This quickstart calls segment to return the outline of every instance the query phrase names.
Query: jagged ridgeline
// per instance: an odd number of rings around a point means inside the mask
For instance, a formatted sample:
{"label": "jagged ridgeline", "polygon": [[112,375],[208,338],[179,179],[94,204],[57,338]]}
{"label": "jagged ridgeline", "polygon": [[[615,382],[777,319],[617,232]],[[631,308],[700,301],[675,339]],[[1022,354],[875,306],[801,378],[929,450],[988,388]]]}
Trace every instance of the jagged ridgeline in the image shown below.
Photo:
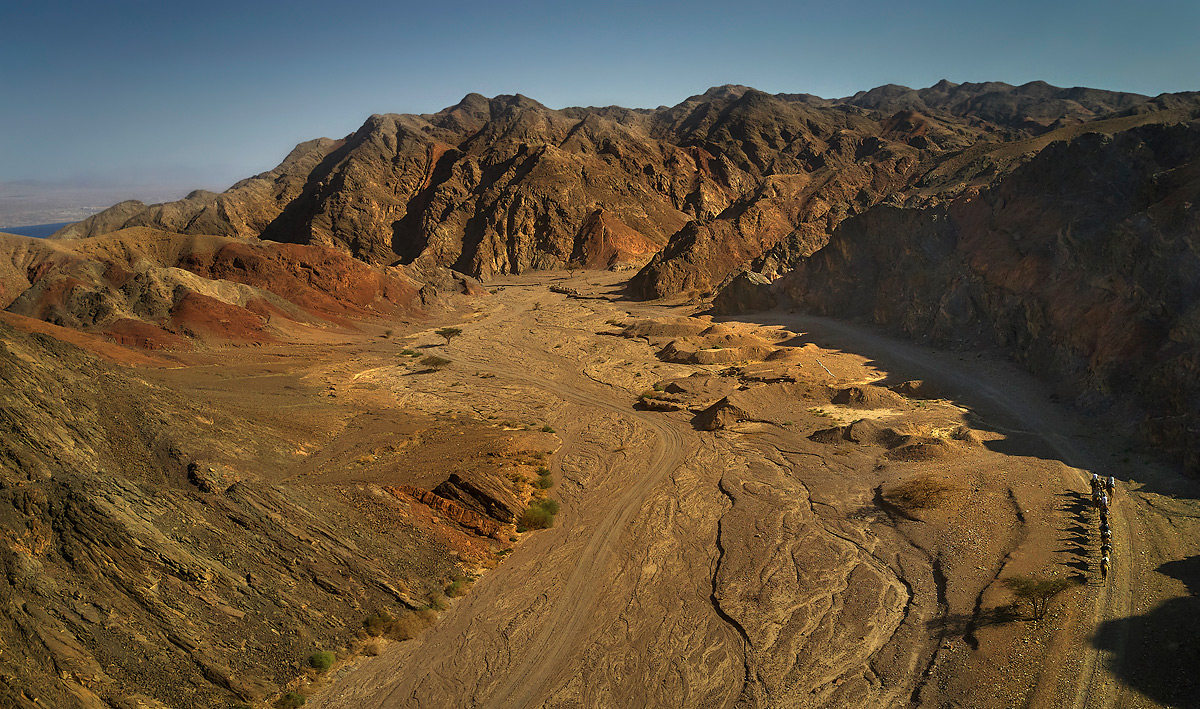
{"label": "jagged ridgeline", "polygon": [[642,267],[634,286],[646,298],[713,288],[730,273],[769,254],[769,269],[783,269],[822,246],[837,223],[879,202],[944,199],[996,177],[1033,147],[998,156],[988,149],[1038,136],[1057,136],[1100,118],[1124,114],[1136,122],[1196,104],[1188,97],[1159,98],[1087,89],[1059,89],[1037,81],[1017,88],[1003,83],[955,84],[944,81],[923,91],[890,85],[835,101],[798,93],[771,95],[742,86],[722,86],[673,106],[649,110],[614,107],[551,109],[520,95],[488,99],[473,93],[454,106],[432,115],[375,115],[349,137],[303,142],[274,170],[243,180],[223,193],[195,192],[179,202],[148,206],[128,201],[57,233],[61,239],[91,236],[133,226],[149,226],[175,232],[231,236],[340,247],[367,262],[446,266],[477,277],[559,267],[572,261],[593,268]]}

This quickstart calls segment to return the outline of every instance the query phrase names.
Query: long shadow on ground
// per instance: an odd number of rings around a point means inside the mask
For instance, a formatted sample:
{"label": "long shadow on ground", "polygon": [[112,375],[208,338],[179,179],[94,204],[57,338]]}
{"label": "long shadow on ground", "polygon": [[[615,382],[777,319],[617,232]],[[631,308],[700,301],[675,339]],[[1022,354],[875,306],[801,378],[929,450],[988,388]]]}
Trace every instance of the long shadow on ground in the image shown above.
{"label": "long shadow on ground", "polygon": [[[1121,680],[1154,700],[1170,706],[1189,707],[1200,706],[1200,556],[1192,556],[1181,560],[1162,564],[1156,571],[1185,582],[1191,595],[1166,601],[1143,615],[1107,621],[1100,625],[1093,640],[1095,647],[1113,652],[1108,669]],[[1120,639],[1126,635],[1128,639],[1124,658],[1115,654],[1120,647]]]}

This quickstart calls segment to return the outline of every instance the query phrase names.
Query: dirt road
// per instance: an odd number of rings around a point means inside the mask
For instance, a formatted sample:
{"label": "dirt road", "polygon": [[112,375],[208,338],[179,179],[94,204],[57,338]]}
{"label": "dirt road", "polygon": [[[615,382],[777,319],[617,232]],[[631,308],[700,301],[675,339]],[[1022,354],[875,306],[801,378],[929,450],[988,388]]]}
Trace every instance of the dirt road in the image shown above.
{"label": "dirt road", "polygon": [[[664,309],[636,304],[570,300],[516,279],[445,350],[454,362],[439,379],[406,377],[380,370],[355,374],[423,406],[467,406],[481,411],[535,410],[555,427],[564,444],[554,465],[563,512],[555,529],[532,533],[501,567],[489,573],[427,633],[354,665],[308,702],[316,707],[753,706],[892,706],[918,697],[926,675],[959,652],[950,635],[929,632],[976,607],[965,636],[975,638],[981,600],[1004,568],[1011,549],[964,572],[970,584],[943,571],[952,560],[899,535],[871,509],[884,473],[874,457],[848,448],[835,457],[783,427],[757,435],[698,433],[686,417],[633,410],[636,392],[660,377],[696,370],[658,362],[644,344],[598,334],[612,316],[660,316]],[[838,371],[886,367],[888,379],[921,378],[937,383],[1004,442],[964,469],[978,471],[977,493],[989,484],[992,457],[1011,459],[1013,469],[1037,476],[1060,461],[1074,469],[1069,485],[1086,490],[1082,471],[1098,468],[1096,445],[1028,376],[1004,364],[935,352],[833,321],[778,314],[755,321],[785,327],[829,350],[820,361]],[[1043,696],[1084,706],[1134,706],[1119,675],[1128,633],[1103,648],[1085,641],[1094,622],[1127,617],[1139,575],[1161,562],[1117,553],[1114,577],[1087,597],[1096,609],[1073,646],[1084,649],[1082,668],[1065,657],[1043,681],[1053,688]],[[1114,511],[1117,538],[1142,536],[1135,498],[1127,495]],[[480,370],[496,375],[463,388],[454,381]],[[1028,692],[1021,679],[1000,673],[991,679]]]}
{"label": "dirt road", "polygon": [[[943,387],[947,395],[973,408],[978,414],[1042,439],[1056,457],[1074,469],[1074,490],[1085,492],[1092,470],[1105,477],[1113,472],[1111,443],[1081,428],[1078,420],[1048,400],[1044,387],[1008,363],[938,351],[881,335],[870,329],[818,316],[787,314],[755,319],[760,322],[778,324],[806,333],[822,346],[843,348],[883,360],[895,376],[927,379]],[[1091,583],[1089,627],[1073,629],[1078,659],[1054,658],[1058,672],[1078,677],[1071,706],[1080,709],[1157,705],[1132,690],[1121,675],[1128,671],[1131,623],[1123,622],[1134,614],[1135,604],[1145,608],[1168,599],[1154,570],[1160,565],[1196,554],[1195,540],[1166,524],[1145,502],[1149,493],[1135,496],[1122,489],[1115,498],[1110,517],[1114,538],[1113,568],[1108,578]],[[1194,486],[1173,472],[1149,465],[1139,467],[1139,476],[1153,486],[1196,496]],[[1092,641],[1093,629],[1114,622],[1116,629],[1103,646]],[[1093,555],[1093,577],[1099,577],[1099,554]],[[1098,526],[1098,515],[1090,514],[1091,522]]]}

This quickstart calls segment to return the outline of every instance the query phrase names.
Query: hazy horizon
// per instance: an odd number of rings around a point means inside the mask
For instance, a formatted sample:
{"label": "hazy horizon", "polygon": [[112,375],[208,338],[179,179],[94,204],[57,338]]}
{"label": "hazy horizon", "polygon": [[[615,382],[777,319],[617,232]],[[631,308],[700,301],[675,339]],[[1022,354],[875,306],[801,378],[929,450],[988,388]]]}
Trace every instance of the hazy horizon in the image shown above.
{"label": "hazy horizon", "polygon": [[833,99],[892,82],[922,89],[944,78],[956,83],[1002,81],[1016,85],[1032,81],[1148,94],[1200,89],[1192,70],[1200,64],[1200,44],[1194,41],[1200,7],[1155,1],[1132,8],[1120,3],[1010,3],[1003,12],[940,1],[909,8],[874,0],[839,9],[808,3],[744,2],[734,9],[714,3],[611,3],[587,9],[534,1],[502,6],[472,2],[449,9],[413,4],[354,2],[331,14],[327,5],[312,2],[218,3],[179,7],[124,0],[101,6],[64,3],[9,8],[2,14],[10,39],[0,50],[0,57],[10,69],[0,80],[0,92],[15,109],[0,115],[0,183],[20,182],[42,191],[84,186],[223,190],[240,179],[273,168],[301,140],[348,135],[372,113],[431,113],[454,104],[467,94],[524,94],[550,107],[614,105],[645,108],[674,104],[719,84],[742,84],[773,93],[809,93]]}

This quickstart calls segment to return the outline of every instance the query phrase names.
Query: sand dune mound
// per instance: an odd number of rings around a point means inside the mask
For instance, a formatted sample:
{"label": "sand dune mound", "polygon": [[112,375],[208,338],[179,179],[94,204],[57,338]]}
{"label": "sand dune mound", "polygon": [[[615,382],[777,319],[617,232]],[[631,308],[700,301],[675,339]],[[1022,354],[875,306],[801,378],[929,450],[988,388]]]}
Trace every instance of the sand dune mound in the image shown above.
{"label": "sand dune mound", "polygon": [[942,395],[936,386],[923,380],[909,380],[890,387],[891,391],[901,396],[910,398],[923,399],[933,399],[942,398]]}
{"label": "sand dune mound", "polygon": [[952,443],[944,439],[930,437],[913,441],[889,450],[887,457],[891,460],[907,462],[916,462],[939,459],[954,453],[954,447]]}
{"label": "sand dune mound", "polygon": [[757,422],[780,423],[790,420],[797,415],[797,411],[819,400],[825,388],[802,383],[785,382],[761,385],[736,391],[724,397],[697,415],[691,423],[699,430],[718,430],[740,422]]}
{"label": "sand dune mound", "polygon": [[904,462],[916,462],[941,458],[953,453],[956,449],[980,446],[980,440],[977,434],[966,426],[913,425],[909,424],[899,426],[887,425],[873,419],[862,419],[846,425],[821,429],[810,434],[808,438],[815,442],[825,444],[853,443],[878,446],[888,449],[886,455],[889,460]]}
{"label": "sand dune mound", "polygon": [[905,408],[906,404],[901,396],[883,387],[869,386],[853,386],[834,390],[830,399],[831,403],[858,409],[882,409]]}
{"label": "sand dune mound", "polygon": [[847,425],[817,430],[808,437],[815,442],[829,444],[848,442],[881,446],[889,448],[905,444],[910,437],[899,432],[893,427],[885,425],[876,420],[870,419],[862,419]]}
{"label": "sand dune mound", "polygon": [[709,327],[711,323],[693,318],[679,317],[669,317],[640,320],[625,327],[622,333],[626,338],[645,339],[652,345],[661,346],[677,338],[698,335]]}

